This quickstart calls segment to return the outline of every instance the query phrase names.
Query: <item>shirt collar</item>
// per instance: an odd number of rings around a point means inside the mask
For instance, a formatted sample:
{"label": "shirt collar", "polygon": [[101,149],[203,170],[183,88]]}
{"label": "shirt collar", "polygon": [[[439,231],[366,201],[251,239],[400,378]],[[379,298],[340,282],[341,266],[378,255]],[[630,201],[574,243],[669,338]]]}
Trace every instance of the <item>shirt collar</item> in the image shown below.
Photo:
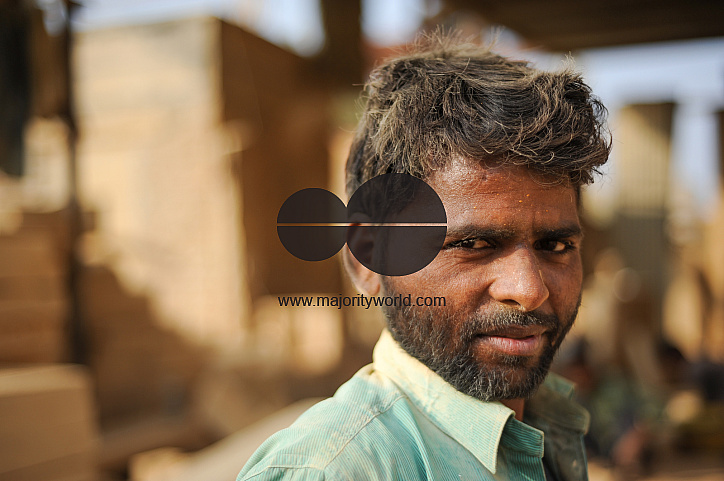
{"label": "shirt collar", "polygon": [[[514,411],[499,402],[483,402],[460,392],[423,364],[403,350],[388,331],[384,330],[373,352],[374,368],[386,375],[397,385],[416,407],[436,425],[468,450],[493,474],[497,469],[498,450],[501,444],[511,449],[522,450],[531,455],[543,457],[543,432],[514,419]],[[538,392],[545,394],[539,402],[534,402],[539,393],[525,405],[532,404],[537,415],[557,420],[561,417],[556,414],[557,409],[549,405],[550,398],[572,404],[564,393],[559,395],[558,391],[572,392],[572,385],[556,375],[553,382],[544,384]],[[579,415],[577,427],[585,432],[589,418],[581,419],[581,413],[575,412]]]}

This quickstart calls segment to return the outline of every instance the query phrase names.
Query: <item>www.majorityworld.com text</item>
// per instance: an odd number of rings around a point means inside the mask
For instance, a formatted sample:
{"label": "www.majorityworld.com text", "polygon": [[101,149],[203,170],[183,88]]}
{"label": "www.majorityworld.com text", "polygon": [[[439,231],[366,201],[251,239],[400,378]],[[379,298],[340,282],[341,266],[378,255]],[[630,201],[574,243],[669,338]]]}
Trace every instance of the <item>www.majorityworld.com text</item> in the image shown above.
{"label": "www.majorityworld.com text", "polygon": [[379,296],[369,297],[362,294],[351,296],[278,296],[279,307],[335,307],[340,310],[343,307],[362,307],[366,309],[373,307],[393,306],[404,307],[414,305],[420,307],[442,307],[446,306],[446,300],[444,296],[436,297],[425,297],[421,296],[413,298],[411,294],[404,295],[400,294],[393,296]]}

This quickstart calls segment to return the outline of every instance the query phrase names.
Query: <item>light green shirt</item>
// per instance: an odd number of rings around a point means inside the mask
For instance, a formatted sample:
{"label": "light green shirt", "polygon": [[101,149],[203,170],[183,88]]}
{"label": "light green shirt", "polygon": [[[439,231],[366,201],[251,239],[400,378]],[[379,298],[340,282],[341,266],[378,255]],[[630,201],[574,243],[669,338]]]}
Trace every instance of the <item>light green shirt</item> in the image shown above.
{"label": "light green shirt", "polygon": [[587,471],[582,437],[588,427],[589,417],[585,409],[571,401],[572,385],[551,373],[533,398],[526,402],[524,423],[514,419],[514,411],[497,402],[484,402],[461,393],[420,362],[406,353],[385,330],[374,350],[373,363],[363,368],[339,389],[333,397],[319,403],[302,415],[292,426],[273,435],[254,453],[236,480],[349,480],[545,480],[542,458],[545,452],[547,465],[555,478],[560,481],[587,480]]}

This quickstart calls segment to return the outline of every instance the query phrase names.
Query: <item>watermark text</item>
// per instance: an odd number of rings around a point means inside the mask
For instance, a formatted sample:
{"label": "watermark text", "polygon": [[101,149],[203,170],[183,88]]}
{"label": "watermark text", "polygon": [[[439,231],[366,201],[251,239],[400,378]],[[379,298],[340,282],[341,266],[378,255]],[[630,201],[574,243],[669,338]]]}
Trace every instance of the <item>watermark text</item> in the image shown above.
{"label": "watermark text", "polygon": [[420,296],[414,297],[410,294],[405,295],[401,294],[394,296],[379,296],[369,297],[362,294],[351,296],[278,296],[279,307],[335,307],[340,310],[343,307],[362,307],[366,309],[373,307],[407,307],[411,306],[424,307],[446,307],[446,300],[444,296]]}

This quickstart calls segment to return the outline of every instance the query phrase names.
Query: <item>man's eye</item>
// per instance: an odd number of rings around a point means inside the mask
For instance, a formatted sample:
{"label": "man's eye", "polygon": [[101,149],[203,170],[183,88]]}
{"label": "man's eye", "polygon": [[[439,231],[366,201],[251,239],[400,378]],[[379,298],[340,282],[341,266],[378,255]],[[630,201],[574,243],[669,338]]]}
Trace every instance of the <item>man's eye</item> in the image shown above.
{"label": "man's eye", "polygon": [[465,239],[449,243],[447,247],[452,248],[477,249],[483,249],[488,247],[492,247],[490,243],[482,239],[476,238],[472,238],[468,239]]}
{"label": "man's eye", "polygon": [[539,249],[555,253],[562,253],[574,248],[573,244],[571,242],[558,240],[543,240],[539,242]]}

